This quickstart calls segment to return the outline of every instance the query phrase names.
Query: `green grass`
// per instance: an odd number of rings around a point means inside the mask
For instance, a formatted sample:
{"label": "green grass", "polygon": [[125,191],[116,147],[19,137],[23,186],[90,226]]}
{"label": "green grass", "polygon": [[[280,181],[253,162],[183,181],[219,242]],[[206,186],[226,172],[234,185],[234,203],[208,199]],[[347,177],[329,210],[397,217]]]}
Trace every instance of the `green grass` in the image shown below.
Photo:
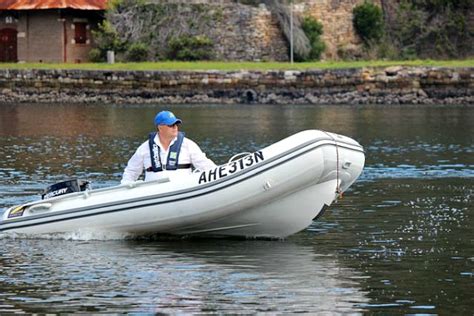
{"label": "green grass", "polygon": [[301,63],[267,62],[170,62],[172,61],[160,62],[126,63],[117,63],[113,64],[99,63],[68,64],[54,63],[0,63],[0,69],[76,69],[99,70],[187,70],[221,70],[225,71],[244,70],[282,70],[329,69],[359,68],[366,67],[384,67],[400,65],[416,67],[426,66],[441,67],[474,67],[474,58],[463,60],[424,60],[402,61],[335,61],[321,62]]}

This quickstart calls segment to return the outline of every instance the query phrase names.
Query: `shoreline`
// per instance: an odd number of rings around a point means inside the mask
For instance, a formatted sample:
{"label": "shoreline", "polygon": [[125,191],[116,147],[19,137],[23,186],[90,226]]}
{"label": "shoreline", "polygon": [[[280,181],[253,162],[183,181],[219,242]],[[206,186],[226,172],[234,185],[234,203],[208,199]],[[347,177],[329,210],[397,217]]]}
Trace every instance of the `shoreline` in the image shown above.
{"label": "shoreline", "polygon": [[79,103],[132,104],[267,104],[356,105],[383,104],[388,105],[409,104],[466,105],[474,105],[474,68],[393,66],[340,69],[254,71],[249,70],[231,71],[149,71],[38,69],[0,69],[0,103]]}

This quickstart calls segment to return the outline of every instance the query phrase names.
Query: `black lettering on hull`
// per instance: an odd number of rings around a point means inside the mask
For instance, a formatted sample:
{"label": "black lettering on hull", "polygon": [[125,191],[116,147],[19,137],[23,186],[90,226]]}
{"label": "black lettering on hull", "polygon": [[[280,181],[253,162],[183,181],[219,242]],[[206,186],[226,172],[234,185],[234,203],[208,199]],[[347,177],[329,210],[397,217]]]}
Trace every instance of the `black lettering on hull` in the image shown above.
{"label": "black lettering on hull", "polygon": [[199,176],[198,184],[201,184],[217,180],[219,179],[235,173],[262,161],[265,159],[263,154],[260,150],[250,155],[249,155],[237,161],[232,162],[226,165],[221,166],[201,173],[200,178]]}
{"label": "black lettering on hull", "polygon": [[244,159],[246,160],[245,166],[249,167],[250,166],[254,164],[254,160],[252,155],[248,155],[250,156],[246,156]]}
{"label": "black lettering on hull", "polygon": [[239,160],[238,161],[239,164],[240,170],[244,169],[244,158],[243,158]]}
{"label": "black lettering on hull", "polygon": [[264,157],[262,152],[260,151],[258,151],[254,153],[255,163],[257,163],[264,160]]}
{"label": "black lettering on hull", "polygon": [[200,176],[198,184],[205,183],[207,182],[206,177],[206,172],[202,172]]}
{"label": "black lettering on hull", "polygon": [[229,171],[228,169],[229,174],[232,174],[236,172],[237,170],[237,162],[232,162],[230,165]]}
{"label": "black lettering on hull", "polygon": [[219,178],[221,178],[227,176],[226,168],[225,164],[224,166],[220,166],[219,169]]}
{"label": "black lettering on hull", "polygon": [[208,176],[209,181],[215,181],[216,179],[217,172],[217,168],[215,169],[209,170],[209,178]]}

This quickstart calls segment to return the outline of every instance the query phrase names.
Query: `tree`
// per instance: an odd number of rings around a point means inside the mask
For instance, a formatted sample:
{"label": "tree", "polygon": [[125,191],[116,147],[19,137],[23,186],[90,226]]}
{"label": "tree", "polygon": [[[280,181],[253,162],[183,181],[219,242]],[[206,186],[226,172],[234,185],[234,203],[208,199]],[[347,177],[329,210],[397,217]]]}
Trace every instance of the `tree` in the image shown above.
{"label": "tree", "polygon": [[383,16],[381,8],[369,2],[365,1],[362,5],[356,6],[353,10],[353,24],[355,29],[358,34],[366,44],[373,42],[378,42],[382,37],[384,33],[384,25]]}
{"label": "tree", "polygon": [[310,16],[303,17],[302,28],[310,42],[311,49],[309,55],[307,59],[310,60],[319,60],[326,47],[325,42],[320,38],[323,33],[323,25],[318,21],[314,18]]}

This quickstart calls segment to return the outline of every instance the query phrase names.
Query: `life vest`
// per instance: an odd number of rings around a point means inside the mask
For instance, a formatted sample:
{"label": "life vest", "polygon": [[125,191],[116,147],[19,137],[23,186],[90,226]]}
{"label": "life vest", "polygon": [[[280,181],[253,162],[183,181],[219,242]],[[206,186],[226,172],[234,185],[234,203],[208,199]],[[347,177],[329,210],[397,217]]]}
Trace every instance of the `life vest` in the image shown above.
{"label": "life vest", "polygon": [[151,166],[145,171],[152,172],[160,172],[164,170],[168,170],[187,169],[193,166],[190,164],[178,164],[179,155],[184,138],[184,132],[178,132],[177,140],[170,146],[168,155],[167,160],[165,165],[162,164],[160,154],[160,147],[153,141],[156,135],[156,131],[149,134],[149,143],[151,162]]}

